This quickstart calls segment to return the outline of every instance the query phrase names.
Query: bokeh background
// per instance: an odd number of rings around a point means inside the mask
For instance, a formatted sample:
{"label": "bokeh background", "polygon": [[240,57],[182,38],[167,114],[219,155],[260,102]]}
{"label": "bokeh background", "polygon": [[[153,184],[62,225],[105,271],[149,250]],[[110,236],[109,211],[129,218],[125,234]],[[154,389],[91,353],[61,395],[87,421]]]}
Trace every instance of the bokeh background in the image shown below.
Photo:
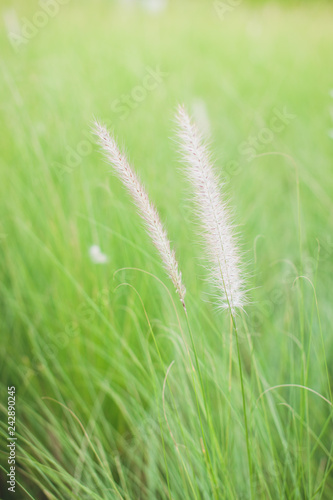
{"label": "bokeh background", "polygon": [[[165,290],[140,273],[124,271],[113,277],[118,268],[136,267],[157,275],[173,292],[129,199],[98,151],[91,128],[95,117],[107,123],[126,150],[158,208],[177,251],[190,299],[205,334],[197,337],[203,350],[207,342],[214,349],[214,334],[206,332],[208,317],[227,328],[228,321],[218,317],[208,299],[192,208],[177,153],[173,119],[176,106],[183,102],[211,141],[218,168],[224,178],[248,264],[252,304],[247,311],[252,332],[264,365],[270,368],[272,385],[293,378],[285,360],[296,322],[293,280],[301,273],[315,283],[328,362],[333,360],[331,288],[333,240],[332,197],[333,108],[332,41],[333,4],[328,1],[175,1],[48,1],[1,1],[0,68],[0,165],[1,221],[0,292],[2,341],[1,356],[1,405],[6,406],[6,386],[16,384],[22,435],[33,448],[21,452],[20,480],[36,498],[59,498],[46,492],[43,473],[31,464],[42,452],[31,445],[36,434],[52,455],[71,471],[72,457],[54,430],[53,411],[61,424],[70,426],[61,411],[40,398],[53,397],[70,407],[88,423],[100,392],[110,391],[101,403],[106,441],[119,448],[108,425],[122,435],[129,429],[120,400],[135,392],[136,369],[124,346],[128,345],[140,357],[140,341],[137,331],[144,322],[144,313],[132,314],[138,299],[126,286],[114,292],[120,277],[137,288],[158,333],[166,358],[172,360],[172,348],[165,338],[176,322],[171,304],[165,300]],[[308,353],[310,360],[321,359],[318,323],[314,319],[313,342]],[[309,365],[309,383],[325,393],[323,376]],[[311,285],[305,285],[305,307],[313,307]],[[301,190],[299,219],[296,180]],[[318,426],[325,419],[318,407]],[[3,480],[0,498],[7,498]],[[297,351],[294,366],[297,372]]]}

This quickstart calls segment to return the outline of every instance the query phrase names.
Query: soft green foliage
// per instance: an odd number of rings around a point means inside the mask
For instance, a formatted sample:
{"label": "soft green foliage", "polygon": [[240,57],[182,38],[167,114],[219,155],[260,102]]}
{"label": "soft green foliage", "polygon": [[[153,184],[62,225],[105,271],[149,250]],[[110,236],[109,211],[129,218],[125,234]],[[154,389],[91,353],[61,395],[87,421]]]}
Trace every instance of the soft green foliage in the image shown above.
{"label": "soft green foliage", "polygon": [[[252,303],[237,319],[251,450],[251,482],[253,499],[331,499],[333,495],[332,465],[333,443],[331,393],[333,352],[331,291],[333,210],[332,139],[327,132],[333,125],[331,113],[332,7],[305,6],[287,10],[271,5],[255,11],[241,5],[220,20],[211,2],[175,3],[161,16],[152,16],[140,11],[124,10],[108,1],[84,2],[73,1],[60,7],[59,13],[17,53],[10,44],[3,29],[0,35],[1,59],[1,160],[0,292],[2,345],[1,356],[1,465],[7,469],[6,386],[17,385],[17,462],[18,498],[51,499],[250,499],[250,484],[236,343],[230,332],[230,316],[216,311],[205,276],[192,208],[173,142],[173,112],[180,101],[190,107],[199,99],[206,103],[214,142],[214,152],[226,180],[247,260]],[[203,394],[184,312],[126,193],[101,158],[90,130],[93,116],[111,123],[142,178],[165,223],[179,259],[188,293],[188,313],[204,387]],[[164,72],[156,86],[122,118],[115,101],[145,83],[149,67]],[[107,265],[92,264],[87,251],[95,243],[110,257]],[[273,117],[285,109],[293,117],[277,131],[266,131]],[[39,5],[16,1],[19,16],[32,19]],[[249,160],[244,142],[257,137],[257,154],[275,152]],[[69,165],[68,151],[82,147],[81,157]],[[291,383],[310,388],[280,387],[261,395],[267,388]],[[0,497],[7,498],[4,482]]]}

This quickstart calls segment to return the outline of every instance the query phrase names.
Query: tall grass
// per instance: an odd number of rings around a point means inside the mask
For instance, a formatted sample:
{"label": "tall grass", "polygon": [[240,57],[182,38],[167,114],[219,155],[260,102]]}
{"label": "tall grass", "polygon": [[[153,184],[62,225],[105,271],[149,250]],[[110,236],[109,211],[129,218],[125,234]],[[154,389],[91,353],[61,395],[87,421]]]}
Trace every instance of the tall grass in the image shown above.
{"label": "tall grass", "polygon": [[[154,21],[142,13],[125,13],[102,0],[93,5],[70,3],[17,55],[1,31],[2,66],[0,117],[4,124],[1,136],[1,280],[0,289],[2,346],[1,357],[1,498],[10,498],[6,488],[7,453],[6,386],[17,386],[17,498],[86,499],[172,499],[250,498],[250,478],[253,498],[332,499],[332,465],[332,311],[330,295],[332,268],[332,195],[330,117],[331,8],[306,7],[286,10],[275,8],[252,11],[240,5],[222,24],[206,1],[190,8],[178,3]],[[198,97],[206,100],[219,170],[228,179],[228,192],[248,254],[252,303],[236,316],[239,352],[229,311],[217,312],[207,286],[194,231],[192,203],[184,201],[182,175],[176,171],[177,156],[166,139],[172,134],[169,111],[181,100],[190,105]],[[92,115],[113,120],[118,136],[123,137],[137,170],[147,185],[172,240],[187,289],[186,306],[188,316],[165,276],[158,258],[118,180],[105,171],[89,130]],[[112,102],[142,83],[147,69],[159,66],[168,76],[124,121],[111,108]],[[264,154],[249,162],[238,147],[266,127],[275,108],[285,108],[297,118],[256,153]],[[98,266],[89,259],[89,247],[97,244],[108,257],[108,264]],[[79,163],[68,164],[68,154],[84,140],[90,141]],[[20,15],[32,18],[36,7],[25,2]],[[246,439],[246,427],[250,449],[250,470]]]}

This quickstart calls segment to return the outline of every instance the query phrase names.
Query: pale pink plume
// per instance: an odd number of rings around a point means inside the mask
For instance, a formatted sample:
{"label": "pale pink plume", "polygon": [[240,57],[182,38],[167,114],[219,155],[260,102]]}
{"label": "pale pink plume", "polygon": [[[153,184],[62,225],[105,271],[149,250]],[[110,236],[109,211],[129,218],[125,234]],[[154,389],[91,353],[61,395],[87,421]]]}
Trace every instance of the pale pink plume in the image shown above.
{"label": "pale pink plume", "polygon": [[104,126],[96,122],[94,130],[95,134],[99,137],[99,142],[102,147],[106,157],[112,166],[116,174],[128,191],[134,202],[145,225],[147,231],[159,253],[167,273],[172,281],[183,305],[185,307],[184,301],[186,290],[182,282],[182,278],[175,255],[175,251],[171,249],[170,242],[156,209],[150,201],[147,193],[143,185],[135,172],[129,164],[123,152],[119,149],[115,140]]}
{"label": "pale pink plume", "polygon": [[202,135],[183,107],[179,106],[176,117],[178,128],[178,134],[180,141],[182,157],[186,165],[186,173],[195,195],[195,202],[205,241],[205,246],[209,262],[210,278],[218,294],[218,303],[221,308],[230,310],[233,315],[238,308],[243,308],[246,302],[245,286],[241,264],[239,248],[228,208],[222,196],[221,188],[223,186],[215,170],[211,156],[206,143]]}

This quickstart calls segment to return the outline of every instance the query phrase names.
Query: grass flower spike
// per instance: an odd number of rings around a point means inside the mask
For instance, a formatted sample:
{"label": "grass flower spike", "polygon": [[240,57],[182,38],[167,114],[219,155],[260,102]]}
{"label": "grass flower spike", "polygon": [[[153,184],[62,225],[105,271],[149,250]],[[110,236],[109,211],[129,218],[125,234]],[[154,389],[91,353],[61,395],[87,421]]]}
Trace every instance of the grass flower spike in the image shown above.
{"label": "grass flower spike", "polygon": [[225,309],[229,309],[233,315],[238,308],[243,308],[246,302],[246,297],[238,247],[229,210],[221,194],[221,184],[215,170],[206,142],[196,126],[186,112],[184,107],[180,106],[176,116],[183,160],[187,166],[186,173],[194,192],[197,211],[203,231],[206,243],[206,249],[210,265],[210,276],[213,284],[219,295],[219,306]]}
{"label": "grass flower spike", "polygon": [[113,167],[116,174],[128,191],[134,202],[145,225],[147,231],[159,253],[167,273],[172,281],[183,305],[185,307],[184,301],[186,290],[182,280],[181,272],[179,270],[174,250],[171,249],[170,242],[156,209],[150,201],[147,193],[143,185],[134,170],[132,169],[122,151],[119,149],[115,140],[104,126],[96,122],[94,132],[99,138],[99,142],[102,147],[106,157]]}

